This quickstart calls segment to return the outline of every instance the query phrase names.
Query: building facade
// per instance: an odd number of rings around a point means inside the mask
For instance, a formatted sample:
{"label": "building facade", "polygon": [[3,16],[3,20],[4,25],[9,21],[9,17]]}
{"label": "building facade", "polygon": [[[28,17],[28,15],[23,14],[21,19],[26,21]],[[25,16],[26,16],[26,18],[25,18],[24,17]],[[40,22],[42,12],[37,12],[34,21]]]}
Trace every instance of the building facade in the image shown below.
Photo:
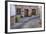
{"label": "building facade", "polygon": [[40,20],[42,16],[41,11],[42,13],[42,7],[40,6],[35,6],[23,5],[11,5],[10,10],[10,23],[12,24],[16,23],[16,19],[15,21],[17,15],[24,17],[31,17],[32,15],[36,16],[40,16]]}
{"label": "building facade", "polygon": [[40,11],[38,6],[33,6],[21,5],[17,5],[15,6],[16,8],[16,12],[17,12],[24,17],[25,16],[30,16],[35,15],[39,15],[40,13],[39,14]]}

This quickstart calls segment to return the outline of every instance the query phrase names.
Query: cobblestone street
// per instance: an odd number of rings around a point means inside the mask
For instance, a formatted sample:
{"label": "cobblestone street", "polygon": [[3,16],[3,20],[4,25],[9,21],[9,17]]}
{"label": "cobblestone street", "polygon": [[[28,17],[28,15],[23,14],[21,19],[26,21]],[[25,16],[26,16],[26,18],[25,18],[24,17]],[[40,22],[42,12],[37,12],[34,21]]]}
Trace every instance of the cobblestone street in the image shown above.
{"label": "cobblestone street", "polygon": [[15,23],[12,27],[11,25],[11,29],[15,29],[26,28],[37,28],[41,26],[39,23],[40,21],[40,17],[38,16],[34,16],[30,17],[25,17],[20,19],[18,23]]}

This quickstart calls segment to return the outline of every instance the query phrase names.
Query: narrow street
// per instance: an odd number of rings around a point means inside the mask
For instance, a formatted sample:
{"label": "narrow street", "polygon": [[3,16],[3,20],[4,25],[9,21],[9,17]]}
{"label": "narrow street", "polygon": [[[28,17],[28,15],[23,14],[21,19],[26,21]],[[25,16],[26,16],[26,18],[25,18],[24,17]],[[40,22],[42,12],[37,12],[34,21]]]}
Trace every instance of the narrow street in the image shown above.
{"label": "narrow street", "polygon": [[40,23],[40,17],[38,16],[33,16],[31,17],[25,17],[21,19],[20,20],[17,24],[16,22],[12,27],[11,25],[11,29],[15,29],[26,28],[36,28],[40,27],[39,21]]}

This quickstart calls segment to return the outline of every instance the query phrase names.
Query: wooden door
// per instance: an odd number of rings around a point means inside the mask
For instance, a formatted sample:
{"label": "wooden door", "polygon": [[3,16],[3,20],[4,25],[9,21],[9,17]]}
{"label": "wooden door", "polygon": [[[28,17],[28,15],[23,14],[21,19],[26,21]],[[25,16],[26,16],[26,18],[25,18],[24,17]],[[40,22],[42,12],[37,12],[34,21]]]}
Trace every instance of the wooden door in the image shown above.
{"label": "wooden door", "polygon": [[32,9],[32,15],[36,15],[36,9]]}
{"label": "wooden door", "polygon": [[28,15],[28,9],[25,9],[24,14],[25,12],[25,17],[29,16]]}

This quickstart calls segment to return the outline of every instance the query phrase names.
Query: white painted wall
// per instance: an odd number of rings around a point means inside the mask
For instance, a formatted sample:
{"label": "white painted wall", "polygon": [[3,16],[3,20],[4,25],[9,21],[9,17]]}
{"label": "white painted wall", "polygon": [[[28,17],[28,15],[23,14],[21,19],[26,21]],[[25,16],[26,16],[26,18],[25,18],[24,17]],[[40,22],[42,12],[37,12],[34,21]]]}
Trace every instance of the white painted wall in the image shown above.
{"label": "white painted wall", "polygon": [[16,11],[15,8],[16,10],[15,5],[11,4],[13,5],[10,5],[10,16],[15,16],[16,15]]}

